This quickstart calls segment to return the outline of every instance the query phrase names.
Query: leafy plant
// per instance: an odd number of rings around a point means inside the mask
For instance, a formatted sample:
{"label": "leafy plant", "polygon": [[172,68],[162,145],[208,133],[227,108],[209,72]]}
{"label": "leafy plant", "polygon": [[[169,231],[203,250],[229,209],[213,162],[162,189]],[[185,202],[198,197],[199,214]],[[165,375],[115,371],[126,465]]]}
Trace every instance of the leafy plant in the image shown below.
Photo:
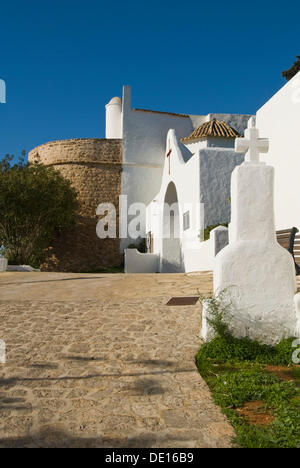
{"label": "leafy plant", "polygon": [[230,341],[233,339],[229,326],[228,322],[232,313],[233,309],[233,304],[230,293],[230,287],[225,289],[217,292],[213,295],[209,297],[204,296],[200,296],[200,299],[205,305],[207,313],[207,320],[208,324],[213,330],[216,335]]}
{"label": "leafy plant", "polygon": [[0,243],[3,247],[2,255],[6,256],[10,263],[27,264],[38,267],[44,258],[45,252],[55,234],[74,225],[77,207],[76,193],[71,184],[52,168],[37,164],[27,164],[22,158],[17,164],[11,165],[13,156],[6,156],[0,162]]}

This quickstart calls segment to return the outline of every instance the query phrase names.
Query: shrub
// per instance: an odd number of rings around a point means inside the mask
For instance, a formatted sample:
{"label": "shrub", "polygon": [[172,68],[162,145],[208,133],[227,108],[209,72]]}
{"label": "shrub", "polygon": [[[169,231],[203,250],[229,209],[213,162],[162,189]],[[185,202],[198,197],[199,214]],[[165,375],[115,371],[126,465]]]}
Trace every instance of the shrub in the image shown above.
{"label": "shrub", "polygon": [[232,340],[232,335],[230,331],[228,321],[232,312],[233,306],[232,301],[230,296],[230,292],[229,288],[223,290],[218,292],[210,297],[205,297],[203,296],[199,299],[206,303],[205,304],[207,311],[207,320],[208,324],[214,331],[216,335],[223,338],[228,341]]}
{"label": "shrub", "polygon": [[27,264],[38,267],[44,259],[46,249],[49,245],[55,234],[74,225],[77,207],[76,193],[71,184],[52,168],[37,164],[28,164],[21,160],[16,165],[11,165],[12,157],[7,156],[0,161],[0,244],[4,246],[2,254],[7,257],[10,263]]}

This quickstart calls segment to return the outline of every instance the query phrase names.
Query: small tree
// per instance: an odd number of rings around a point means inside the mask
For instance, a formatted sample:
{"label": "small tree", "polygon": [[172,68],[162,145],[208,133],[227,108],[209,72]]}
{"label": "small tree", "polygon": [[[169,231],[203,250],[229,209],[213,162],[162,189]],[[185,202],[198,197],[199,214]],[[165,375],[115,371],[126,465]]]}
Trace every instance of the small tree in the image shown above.
{"label": "small tree", "polygon": [[3,246],[1,254],[7,257],[10,263],[27,264],[37,267],[41,264],[45,256],[45,251],[49,246],[55,234],[74,225],[76,216],[77,206],[76,192],[68,180],[64,179],[60,174],[51,167],[47,167],[40,164],[28,164],[21,158],[17,164],[11,165],[12,156],[7,155],[0,162],[0,247]]}

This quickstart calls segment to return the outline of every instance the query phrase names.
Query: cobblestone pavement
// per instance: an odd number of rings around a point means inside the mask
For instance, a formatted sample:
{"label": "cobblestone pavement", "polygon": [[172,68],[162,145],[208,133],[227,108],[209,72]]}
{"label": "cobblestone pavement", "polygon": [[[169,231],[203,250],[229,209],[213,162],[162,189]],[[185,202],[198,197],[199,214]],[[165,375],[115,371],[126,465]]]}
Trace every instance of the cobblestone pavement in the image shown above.
{"label": "cobblestone pavement", "polygon": [[170,307],[165,305],[169,298],[175,295],[195,295],[211,291],[212,279],[209,273],[198,275],[91,275],[48,273],[9,273],[0,274],[0,339],[5,340],[7,347],[7,364],[0,364],[0,447],[230,447],[233,429],[213,402],[207,387],[195,368],[194,357],[200,343],[199,337],[201,306]]}

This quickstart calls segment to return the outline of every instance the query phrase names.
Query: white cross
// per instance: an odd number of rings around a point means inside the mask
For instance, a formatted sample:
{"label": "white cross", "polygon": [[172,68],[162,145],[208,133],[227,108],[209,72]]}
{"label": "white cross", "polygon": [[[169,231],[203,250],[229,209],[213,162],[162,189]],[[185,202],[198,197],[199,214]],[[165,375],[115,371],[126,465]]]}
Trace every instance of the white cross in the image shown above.
{"label": "white cross", "polygon": [[248,123],[248,127],[245,131],[244,138],[237,138],[235,141],[235,151],[238,152],[246,153],[245,157],[245,161],[255,163],[259,162],[259,153],[267,153],[269,150],[269,140],[264,138],[259,138],[259,130],[255,126],[255,121],[253,117],[251,117]]}

